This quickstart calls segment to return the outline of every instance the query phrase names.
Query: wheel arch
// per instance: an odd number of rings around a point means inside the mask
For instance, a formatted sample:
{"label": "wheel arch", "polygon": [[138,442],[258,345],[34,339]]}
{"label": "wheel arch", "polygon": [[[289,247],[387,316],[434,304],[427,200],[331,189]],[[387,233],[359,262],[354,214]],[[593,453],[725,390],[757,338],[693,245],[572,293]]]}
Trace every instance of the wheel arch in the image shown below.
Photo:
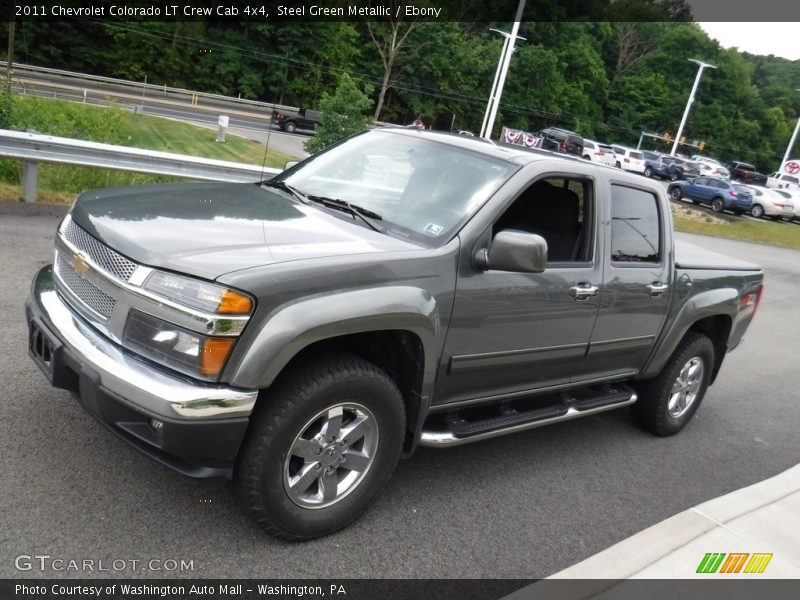
{"label": "wheel arch", "polygon": [[655,351],[637,379],[648,379],[656,376],[661,371],[689,330],[704,334],[710,338],[714,347],[714,365],[710,382],[713,383],[725,357],[732,329],[738,293],[734,288],[722,288],[701,293],[690,299],[672,321],[672,325],[662,336]]}
{"label": "wheel arch", "polygon": [[[246,354],[232,367],[231,384],[252,389],[267,389],[283,374],[300,362],[322,352],[349,352],[360,356],[385,370],[398,386],[406,404],[409,431],[416,431],[427,414],[436,374],[442,339],[439,311],[435,299],[424,290],[411,287],[392,286],[350,291],[303,300],[277,309],[265,319],[254,339],[250,341]],[[414,439],[408,449],[413,449]]]}

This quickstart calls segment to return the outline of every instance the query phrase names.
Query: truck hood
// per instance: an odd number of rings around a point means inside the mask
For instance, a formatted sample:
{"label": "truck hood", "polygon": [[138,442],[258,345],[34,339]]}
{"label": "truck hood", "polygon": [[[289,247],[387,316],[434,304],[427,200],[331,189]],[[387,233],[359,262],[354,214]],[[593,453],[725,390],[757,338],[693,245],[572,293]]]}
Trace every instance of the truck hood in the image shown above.
{"label": "truck hood", "polygon": [[420,249],[417,245],[376,232],[315,207],[301,204],[276,191],[251,184],[206,184],[131,186],[88,191],[80,196],[72,210],[72,219],[92,235],[122,254],[141,264],[180,272],[213,280],[228,272],[278,262],[336,255],[359,254]]}

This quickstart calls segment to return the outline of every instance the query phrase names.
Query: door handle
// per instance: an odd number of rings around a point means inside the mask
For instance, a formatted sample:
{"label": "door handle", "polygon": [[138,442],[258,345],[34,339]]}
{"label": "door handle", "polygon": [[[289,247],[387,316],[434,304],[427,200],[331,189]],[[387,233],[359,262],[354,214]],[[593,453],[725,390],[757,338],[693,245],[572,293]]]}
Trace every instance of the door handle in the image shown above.
{"label": "door handle", "polygon": [[589,297],[595,296],[599,291],[599,287],[588,283],[580,283],[569,288],[569,294],[577,301],[584,301],[589,299]]}
{"label": "door handle", "polygon": [[651,297],[657,297],[669,290],[669,285],[664,283],[658,282],[654,282],[646,286],[648,293]]}

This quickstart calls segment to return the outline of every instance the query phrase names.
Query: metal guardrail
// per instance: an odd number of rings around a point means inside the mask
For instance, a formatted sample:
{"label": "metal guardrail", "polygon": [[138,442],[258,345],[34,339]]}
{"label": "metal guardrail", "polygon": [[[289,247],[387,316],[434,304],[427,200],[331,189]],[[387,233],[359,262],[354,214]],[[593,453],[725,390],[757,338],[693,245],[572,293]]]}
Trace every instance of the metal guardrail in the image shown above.
{"label": "metal guardrail", "polygon": [[[166,84],[160,85],[93,75],[23,64],[14,62],[12,68],[12,74],[33,73],[58,76],[73,79],[77,82],[91,82],[128,87],[135,89],[167,94],[184,95],[193,98],[202,98],[264,109],[293,110],[298,110],[298,108],[261,101],[240,98],[167,86]],[[8,65],[7,61],[0,61],[0,71],[6,73]],[[41,83],[46,86],[46,81]]]}
{"label": "metal guardrail", "polygon": [[255,182],[280,172],[280,169],[155,151],[10,130],[0,130],[0,157],[25,160],[23,178],[23,196],[26,202],[35,202],[37,194],[38,164],[43,162],[181,177],[198,180],[240,182]]}

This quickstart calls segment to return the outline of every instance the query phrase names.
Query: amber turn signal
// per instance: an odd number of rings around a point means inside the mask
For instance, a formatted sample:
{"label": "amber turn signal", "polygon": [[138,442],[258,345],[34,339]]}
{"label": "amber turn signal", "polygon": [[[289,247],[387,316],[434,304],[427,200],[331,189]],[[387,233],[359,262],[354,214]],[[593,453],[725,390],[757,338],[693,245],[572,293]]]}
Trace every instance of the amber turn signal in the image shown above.
{"label": "amber turn signal", "polygon": [[202,375],[215,377],[220,373],[230,352],[234,345],[235,339],[231,338],[204,338],[201,348],[200,365],[200,372]]}
{"label": "amber turn signal", "polygon": [[225,289],[222,293],[217,312],[223,314],[249,314],[253,306],[253,302],[249,297],[229,289]]}

